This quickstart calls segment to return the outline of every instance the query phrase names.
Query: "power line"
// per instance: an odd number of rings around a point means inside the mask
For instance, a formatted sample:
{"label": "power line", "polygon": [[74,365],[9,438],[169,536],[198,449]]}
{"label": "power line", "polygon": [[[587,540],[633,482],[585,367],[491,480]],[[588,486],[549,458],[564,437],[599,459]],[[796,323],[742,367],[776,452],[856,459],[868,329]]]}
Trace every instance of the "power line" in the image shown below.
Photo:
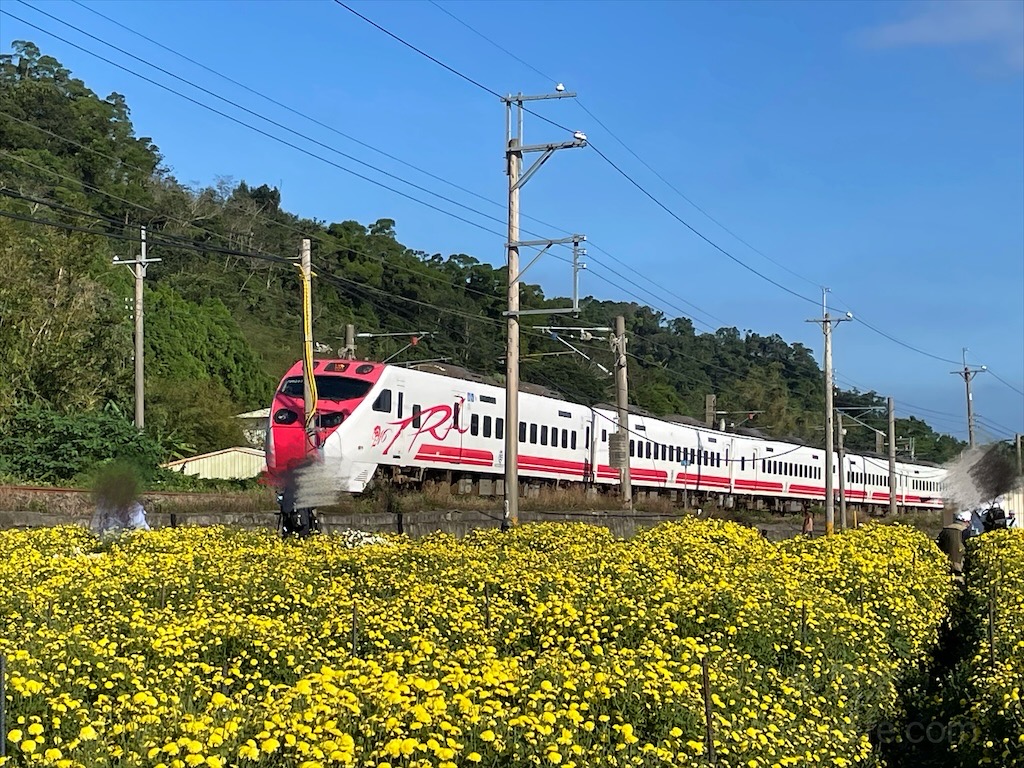
{"label": "power line", "polygon": [[[274,135],[207,104],[201,102],[177,90],[134,71],[84,47],[70,41],[63,37],[22,19],[6,10],[0,10],[0,13],[8,16],[96,58],[227,119],[235,123],[349,174],[438,212],[493,235],[504,237],[500,232],[488,228],[478,223],[390,186],[333,161],[279,136]],[[495,221],[501,220],[471,208],[385,171],[380,171],[386,175],[399,180],[417,189]],[[351,157],[329,147],[332,151],[347,157]],[[276,125],[281,125],[266,118],[261,118]],[[285,127],[288,131],[307,138],[300,134]],[[192,85],[198,89],[209,92],[199,86]],[[356,162],[373,167],[356,159]],[[126,54],[133,58],[139,59],[131,54]],[[178,76],[169,73],[173,78]],[[110,45],[117,50],[122,50]]]}
{"label": "power line", "polygon": [[998,381],[1006,386],[1016,393],[1024,397],[1024,392],[1005,380],[998,376],[991,368],[987,368],[987,372]]}
{"label": "power line", "polygon": [[[245,112],[310,142],[419,190],[495,222],[503,223],[502,220],[402,178],[316,140],[262,115],[174,73],[161,67],[154,65],[127,51],[20,0],[24,5],[139,62],[148,64],[155,69]],[[98,54],[75,44],[55,34],[23,20],[8,12],[8,15],[60,40],[163,89],[258,133],[369,182],[489,233],[502,236],[500,232],[490,230],[477,223],[433,205],[336,163],[277,136],[271,134],[236,118],[222,111],[198,101],[176,90],[126,68]],[[677,296],[680,301],[702,314],[711,315],[697,306]],[[614,260],[623,263],[609,252],[593,243],[594,248],[601,251]],[[624,276],[607,267],[610,271],[627,280]],[[523,230],[528,233],[540,237],[536,233]],[[677,308],[684,315],[689,313]],[[276,105],[280,103],[272,100]],[[231,82],[237,82],[227,78]]]}
{"label": "power line", "polygon": [[[636,152],[617,135],[580,100],[576,99],[577,105],[610,136],[664,184],[686,202],[723,230],[752,251],[783,270],[817,288],[820,284],[792,270],[782,263],[772,258],[745,240],[712,215],[684,193]],[[445,8],[435,0],[429,0],[430,3],[460,24],[493,46],[542,77],[551,82],[557,81],[503,46]]]}
{"label": "power line", "polygon": [[[79,0],[71,0],[77,5],[124,30],[129,32],[158,47],[272,104],[288,111],[333,133],[435,180],[448,185],[455,189],[495,206],[504,207],[504,203],[499,202],[394,155],[305,113],[298,109],[281,102],[225,74],[158,41],[153,38],[86,5]],[[523,217],[536,222],[548,228],[571,234],[535,217],[524,215]]]}
{"label": "power line", "polygon": [[[615,163],[595,145],[588,141],[588,145],[610,166],[652,201],[694,234],[728,258],[754,274],[797,298],[817,306],[817,300],[805,296],[764,274],[746,263],[713,241],[679,216]],[[398,42],[416,52],[455,75],[490,94],[498,98],[502,98],[498,92],[484,85],[478,81],[448,65],[348,6],[341,0],[334,0],[334,2]],[[569,131],[566,127],[548,120],[548,122],[564,130]]]}

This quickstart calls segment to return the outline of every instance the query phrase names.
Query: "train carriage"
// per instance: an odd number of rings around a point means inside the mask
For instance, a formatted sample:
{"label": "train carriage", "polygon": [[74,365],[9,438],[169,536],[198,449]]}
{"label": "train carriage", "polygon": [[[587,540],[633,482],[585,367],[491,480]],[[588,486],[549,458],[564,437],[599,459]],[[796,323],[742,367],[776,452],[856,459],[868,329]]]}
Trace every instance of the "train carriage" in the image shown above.
{"label": "train carriage", "polygon": [[[313,441],[304,429],[302,362],[294,364],[284,377],[273,402],[267,448],[268,470],[278,476],[312,459],[323,462],[337,492],[363,493],[375,477],[386,476],[392,481],[414,483],[444,476],[494,481],[491,492],[500,495],[505,466],[505,390],[458,369],[439,366],[422,369],[351,360],[317,360],[313,371],[318,390]],[[730,503],[738,499],[759,500],[772,506],[804,506],[825,500],[823,450],[800,444],[721,431],[643,414],[631,414],[628,447],[632,485],[639,490],[680,492]],[[519,400],[519,476],[525,482],[571,483],[608,487],[618,485],[619,473],[610,460],[609,440],[619,424],[615,410],[605,407],[590,407],[562,400],[550,394],[522,391]],[[843,483],[848,503],[883,507],[889,503],[888,468],[886,458],[846,453]],[[897,502],[903,506],[941,509],[944,469],[900,461],[897,465]],[[839,466],[833,461],[834,488],[839,489]]]}

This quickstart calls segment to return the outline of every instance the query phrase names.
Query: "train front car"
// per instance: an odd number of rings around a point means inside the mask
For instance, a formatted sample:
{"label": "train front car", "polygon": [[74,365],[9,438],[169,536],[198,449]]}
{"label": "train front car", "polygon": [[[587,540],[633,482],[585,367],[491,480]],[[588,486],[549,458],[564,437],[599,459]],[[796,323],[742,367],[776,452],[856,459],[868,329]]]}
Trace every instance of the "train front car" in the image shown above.
{"label": "train front car", "polygon": [[320,449],[331,435],[337,431],[371,390],[386,366],[380,364],[349,360],[315,360],[314,365],[314,377],[317,388],[317,400],[314,429],[311,435],[306,432],[304,421],[303,377],[301,360],[294,364],[283,377],[272,403],[266,453],[268,472],[277,484],[283,484],[289,473],[320,458]]}

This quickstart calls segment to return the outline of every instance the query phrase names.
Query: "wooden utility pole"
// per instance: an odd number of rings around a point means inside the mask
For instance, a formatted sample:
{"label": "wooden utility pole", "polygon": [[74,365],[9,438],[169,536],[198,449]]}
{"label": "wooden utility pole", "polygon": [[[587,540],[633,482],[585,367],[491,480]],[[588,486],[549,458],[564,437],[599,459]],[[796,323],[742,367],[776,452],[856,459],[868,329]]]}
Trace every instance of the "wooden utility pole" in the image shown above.
{"label": "wooden utility pole", "polygon": [[632,510],[632,496],[629,452],[627,448],[629,439],[627,362],[625,326],[624,315],[615,317],[615,351],[616,355],[615,368],[616,398],[618,421],[617,431],[620,436],[623,457],[623,461],[619,467],[621,499],[625,508]]}
{"label": "wooden utility pole", "polygon": [[896,461],[895,415],[894,398],[890,396],[887,401],[888,411],[888,460],[889,482],[889,514],[894,517],[898,510]]}

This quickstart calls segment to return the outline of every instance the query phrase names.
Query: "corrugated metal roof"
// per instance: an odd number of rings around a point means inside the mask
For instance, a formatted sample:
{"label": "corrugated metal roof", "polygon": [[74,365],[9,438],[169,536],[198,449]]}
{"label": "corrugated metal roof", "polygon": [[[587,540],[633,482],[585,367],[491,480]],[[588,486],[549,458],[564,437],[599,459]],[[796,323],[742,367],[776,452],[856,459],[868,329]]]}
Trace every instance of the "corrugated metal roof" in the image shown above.
{"label": "corrugated metal roof", "polygon": [[244,419],[268,419],[270,415],[270,407],[260,409],[236,415],[235,418]]}
{"label": "corrugated metal roof", "polygon": [[207,479],[240,479],[256,477],[266,469],[265,453],[257,449],[242,447],[234,447],[192,457],[181,459],[163,464],[164,468]]}

